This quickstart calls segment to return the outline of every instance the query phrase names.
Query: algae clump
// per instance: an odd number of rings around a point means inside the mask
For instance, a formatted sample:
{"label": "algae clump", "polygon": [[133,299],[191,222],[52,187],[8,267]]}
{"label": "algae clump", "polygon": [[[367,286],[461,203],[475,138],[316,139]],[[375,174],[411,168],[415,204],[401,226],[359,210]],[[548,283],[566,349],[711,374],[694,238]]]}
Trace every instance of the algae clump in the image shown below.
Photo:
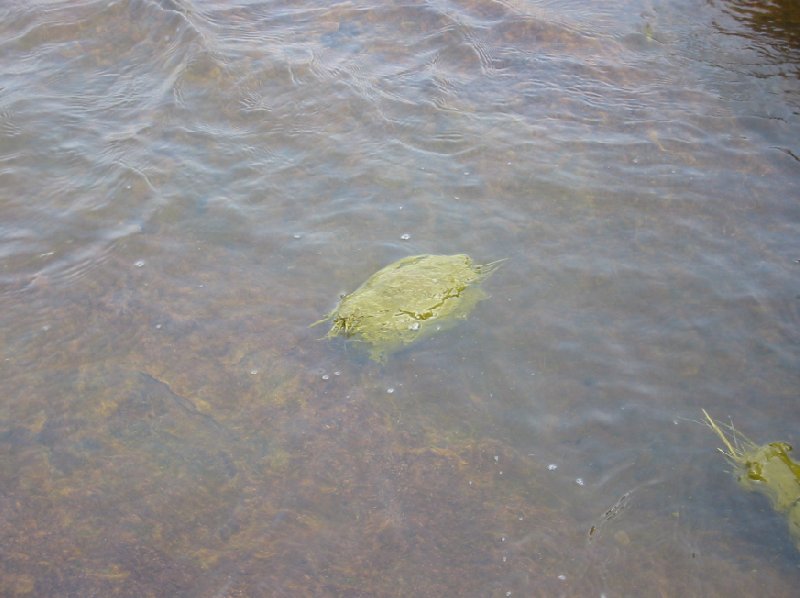
{"label": "algae clump", "polygon": [[774,510],[787,517],[790,532],[795,542],[795,546],[800,550],[800,465],[789,456],[792,446],[785,442],[772,442],[762,445],[757,445],[732,426],[726,426],[731,434],[730,440],[717,423],[703,410],[709,427],[718,435],[724,444],[726,450],[719,449],[735,467],[739,484],[747,490],[759,492],[768,498]]}
{"label": "algae clump", "polygon": [[480,285],[497,267],[503,260],[484,265],[476,265],[467,254],[439,255],[424,254],[406,257],[386,266],[371,276],[355,291],[343,297],[335,309],[312,326],[328,321],[332,323],[326,338],[342,335],[369,345],[370,358],[383,363],[388,355],[417,340],[465,318],[478,302],[487,297]]}

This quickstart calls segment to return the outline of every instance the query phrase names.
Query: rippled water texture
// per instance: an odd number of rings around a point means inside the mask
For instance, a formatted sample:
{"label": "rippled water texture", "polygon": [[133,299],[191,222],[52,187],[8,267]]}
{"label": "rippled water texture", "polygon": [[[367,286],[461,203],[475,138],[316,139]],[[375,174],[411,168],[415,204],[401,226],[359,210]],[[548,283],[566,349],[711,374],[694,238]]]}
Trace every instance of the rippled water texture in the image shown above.
{"label": "rippled water texture", "polygon": [[[697,422],[703,408],[760,442],[800,442],[800,193],[800,14],[794,1],[658,0],[413,0],[372,2],[173,0],[6,0],[0,10],[0,596],[668,596],[793,595],[800,579],[800,559],[783,521],[760,495],[739,490],[710,430]],[[359,346],[308,328],[381,266],[418,253],[468,253],[478,264],[509,258],[485,286],[491,295],[459,326],[374,364]]]}

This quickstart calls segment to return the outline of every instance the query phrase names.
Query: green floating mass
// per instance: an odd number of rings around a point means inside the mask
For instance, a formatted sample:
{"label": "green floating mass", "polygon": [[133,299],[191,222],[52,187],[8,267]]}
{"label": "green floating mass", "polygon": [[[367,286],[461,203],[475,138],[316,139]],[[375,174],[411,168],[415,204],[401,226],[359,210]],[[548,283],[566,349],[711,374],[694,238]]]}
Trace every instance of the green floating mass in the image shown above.
{"label": "green floating mass", "polygon": [[738,481],[741,486],[750,491],[756,491],[767,496],[774,510],[787,516],[790,532],[795,541],[796,546],[800,551],[800,465],[788,456],[793,447],[785,442],[772,442],[762,445],[757,445],[732,426],[727,426],[731,436],[730,440],[715,421],[703,410],[708,424],[724,443],[726,450],[719,449],[736,468]]}
{"label": "green floating mass", "polygon": [[326,337],[332,338],[340,334],[368,344],[371,359],[383,363],[388,355],[425,336],[450,326],[459,319],[464,319],[479,301],[488,297],[479,286],[498,266],[503,260],[484,265],[476,265],[466,254],[448,255],[435,255],[425,254],[403,258],[381,269],[364,282],[356,291],[343,297],[334,310],[312,326],[329,321],[333,322]]}

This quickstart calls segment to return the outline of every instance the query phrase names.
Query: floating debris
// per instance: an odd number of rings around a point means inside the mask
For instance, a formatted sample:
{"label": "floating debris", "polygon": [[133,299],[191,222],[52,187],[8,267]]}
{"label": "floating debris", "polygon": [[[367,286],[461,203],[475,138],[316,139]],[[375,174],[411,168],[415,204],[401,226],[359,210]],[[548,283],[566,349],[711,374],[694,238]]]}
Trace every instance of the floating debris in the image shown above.
{"label": "floating debris", "polygon": [[800,465],[789,457],[792,446],[785,442],[772,442],[762,445],[757,445],[732,426],[724,426],[730,434],[730,440],[720,425],[712,419],[707,412],[703,410],[708,425],[719,437],[727,450],[719,449],[735,467],[739,484],[748,491],[755,491],[767,496],[774,510],[787,516],[790,532],[795,541],[796,546],[800,551]]}
{"label": "floating debris", "polygon": [[503,260],[485,265],[476,265],[468,255],[435,255],[425,254],[403,258],[381,269],[364,282],[356,291],[342,298],[336,309],[311,326],[329,321],[333,323],[326,337],[331,338],[341,334],[370,345],[370,358],[383,363],[387,356],[407,345],[460,319],[465,319],[478,302],[488,296],[479,286],[497,267]]}
{"label": "floating debris", "polygon": [[632,491],[625,492],[610,508],[608,508],[598,522],[592,525],[588,533],[589,541],[600,532],[607,523],[613,520],[625,510],[628,504]]}

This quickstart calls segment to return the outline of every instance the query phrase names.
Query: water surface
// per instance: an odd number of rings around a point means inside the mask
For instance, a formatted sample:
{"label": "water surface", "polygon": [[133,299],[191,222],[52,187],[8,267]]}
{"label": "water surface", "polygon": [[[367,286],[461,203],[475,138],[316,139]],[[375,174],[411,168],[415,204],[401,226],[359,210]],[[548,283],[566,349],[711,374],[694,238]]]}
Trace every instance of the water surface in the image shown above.
{"label": "water surface", "polygon": [[[0,594],[15,596],[473,596],[792,595],[800,578],[800,560],[783,521],[762,498],[739,490],[708,429],[697,423],[702,407],[758,440],[799,443],[800,272],[800,13],[793,2],[655,0],[287,2],[37,0],[0,6],[0,324]],[[375,364],[354,343],[320,341],[321,330],[307,328],[377,269],[408,254],[467,252],[479,263],[510,258],[485,286],[491,295],[462,325]]]}

